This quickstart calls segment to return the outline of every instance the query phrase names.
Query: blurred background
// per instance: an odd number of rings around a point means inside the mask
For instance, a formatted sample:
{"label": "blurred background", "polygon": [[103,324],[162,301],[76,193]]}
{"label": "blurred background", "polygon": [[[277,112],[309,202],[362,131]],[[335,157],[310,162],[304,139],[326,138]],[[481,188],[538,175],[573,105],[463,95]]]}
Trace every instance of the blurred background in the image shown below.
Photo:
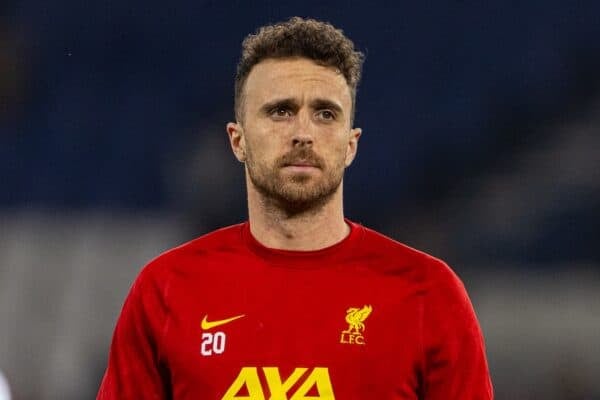
{"label": "blurred background", "polygon": [[331,1],[323,2],[182,0],[177,2],[116,0],[84,1],[1,0],[0,5],[0,369],[10,383],[14,399],[87,399],[95,396],[106,362],[112,330],[127,291],[142,266],[160,252],[221,226],[246,219],[243,169],[230,153],[224,127],[233,117],[233,79],[243,37],[261,25],[297,15],[326,19],[342,29],[366,55],[363,80],[359,88],[356,125],[364,128],[357,159],[346,174],[345,211],[353,219],[446,260],[465,281],[486,337],[490,367],[498,399],[600,399],[600,43],[600,1],[454,2]]}

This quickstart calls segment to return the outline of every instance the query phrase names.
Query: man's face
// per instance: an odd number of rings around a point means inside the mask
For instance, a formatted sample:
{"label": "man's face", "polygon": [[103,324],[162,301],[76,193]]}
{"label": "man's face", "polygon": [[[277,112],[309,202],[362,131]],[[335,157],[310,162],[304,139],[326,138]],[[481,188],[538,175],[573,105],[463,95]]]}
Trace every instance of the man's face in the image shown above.
{"label": "man's face", "polygon": [[351,129],[350,122],[352,102],[350,90],[342,74],[330,67],[325,67],[303,58],[267,59],[254,66],[246,81],[242,109],[243,121],[236,124],[230,123],[228,129],[233,150],[240,161],[244,161],[250,183],[265,197],[290,210],[306,210],[326,202],[341,186],[344,170],[354,159],[360,129]]}

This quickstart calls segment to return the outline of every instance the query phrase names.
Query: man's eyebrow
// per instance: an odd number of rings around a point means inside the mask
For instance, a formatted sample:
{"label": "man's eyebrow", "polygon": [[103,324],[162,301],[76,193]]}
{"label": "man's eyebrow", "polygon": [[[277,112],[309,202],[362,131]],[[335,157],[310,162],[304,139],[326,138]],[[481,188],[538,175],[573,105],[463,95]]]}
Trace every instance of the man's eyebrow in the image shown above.
{"label": "man's eyebrow", "polygon": [[264,104],[260,107],[261,112],[268,113],[277,108],[297,110],[299,107],[296,101],[292,98],[286,98],[282,99],[277,99],[268,102]]}
{"label": "man's eyebrow", "polygon": [[343,115],[343,109],[340,105],[333,101],[326,99],[319,99],[321,98],[311,101],[310,106],[314,109],[318,110],[323,109],[329,109],[335,112],[336,114]]}

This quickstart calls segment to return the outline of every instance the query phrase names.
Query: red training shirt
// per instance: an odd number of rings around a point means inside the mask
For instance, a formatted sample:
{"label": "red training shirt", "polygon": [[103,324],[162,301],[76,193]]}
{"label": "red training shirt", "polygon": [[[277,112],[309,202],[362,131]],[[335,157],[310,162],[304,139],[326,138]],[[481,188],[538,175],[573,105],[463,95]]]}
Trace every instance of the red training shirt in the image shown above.
{"label": "red training shirt", "polygon": [[131,288],[117,323],[110,351],[108,366],[96,399],[258,400],[361,399],[489,400],[493,398],[482,334],[463,284],[445,263],[348,220],[351,229],[349,236],[333,246],[317,251],[287,251],[266,248],[252,237],[248,222],[218,230],[164,253],[144,268]]}

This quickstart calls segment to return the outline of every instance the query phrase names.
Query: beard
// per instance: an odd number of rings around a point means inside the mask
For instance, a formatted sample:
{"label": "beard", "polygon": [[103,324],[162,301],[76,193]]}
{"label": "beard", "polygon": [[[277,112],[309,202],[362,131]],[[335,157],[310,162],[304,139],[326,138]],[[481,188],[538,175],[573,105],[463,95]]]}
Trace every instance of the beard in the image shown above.
{"label": "beard", "polygon": [[[330,166],[310,148],[301,148],[295,149],[277,159],[272,166],[257,162],[253,156],[253,152],[247,147],[246,170],[253,185],[262,196],[266,203],[284,211],[289,214],[297,214],[319,209],[329,201],[341,185],[345,168],[344,159],[337,160]],[[315,176],[311,173],[304,173],[286,174],[282,172],[284,168],[301,160],[321,170],[320,176]]]}

